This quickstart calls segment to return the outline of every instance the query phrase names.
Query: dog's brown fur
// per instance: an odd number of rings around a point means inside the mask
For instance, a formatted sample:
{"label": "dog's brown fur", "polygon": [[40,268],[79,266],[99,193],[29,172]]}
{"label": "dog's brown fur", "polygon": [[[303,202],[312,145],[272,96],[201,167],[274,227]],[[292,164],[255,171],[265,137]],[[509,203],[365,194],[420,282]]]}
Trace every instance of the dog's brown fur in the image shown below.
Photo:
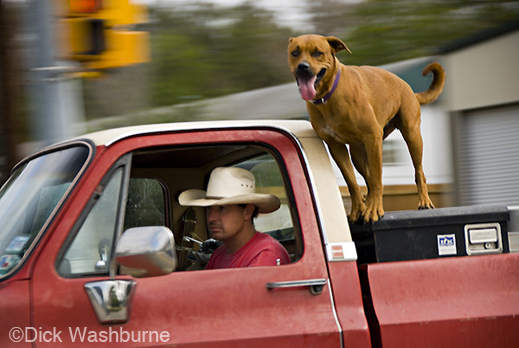
{"label": "dog's brown fur", "polygon": [[[326,37],[315,35],[306,35],[289,39],[288,54],[289,67],[297,80],[303,99],[307,100],[307,107],[313,127],[317,133],[327,144],[346,181],[351,195],[352,206],[349,218],[351,222],[363,218],[365,222],[374,222],[384,215],[382,200],[383,189],[382,180],[382,142],[396,127],[400,130],[407,144],[415,170],[415,177],[419,198],[419,209],[435,208],[429,197],[422,162],[423,145],[420,130],[420,104],[427,104],[437,99],[443,88],[445,80],[445,72],[439,63],[432,63],[425,67],[423,75],[434,73],[433,82],[427,91],[415,94],[407,83],[395,75],[383,69],[369,66],[348,66],[341,64],[335,56],[338,51],[349,50],[342,41],[334,37]],[[352,162],[367,182],[368,193],[364,201],[355,177]],[[322,98],[331,91],[336,76],[340,69],[341,74],[337,87],[327,102],[316,105],[311,101]],[[346,145],[350,144],[351,160]]]}

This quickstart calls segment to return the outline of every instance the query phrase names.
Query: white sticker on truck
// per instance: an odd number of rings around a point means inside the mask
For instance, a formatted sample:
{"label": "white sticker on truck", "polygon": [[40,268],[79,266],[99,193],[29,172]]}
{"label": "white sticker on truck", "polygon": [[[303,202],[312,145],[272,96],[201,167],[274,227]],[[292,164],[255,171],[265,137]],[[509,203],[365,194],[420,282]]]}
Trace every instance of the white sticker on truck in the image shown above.
{"label": "white sticker on truck", "polygon": [[455,234],[449,234],[447,235],[437,235],[438,250],[438,254],[441,255],[455,255],[457,254],[456,243]]}
{"label": "white sticker on truck", "polygon": [[326,246],[327,251],[327,255],[328,261],[353,261],[357,260],[357,255],[355,246],[354,242],[334,242],[336,243],[331,243]]}

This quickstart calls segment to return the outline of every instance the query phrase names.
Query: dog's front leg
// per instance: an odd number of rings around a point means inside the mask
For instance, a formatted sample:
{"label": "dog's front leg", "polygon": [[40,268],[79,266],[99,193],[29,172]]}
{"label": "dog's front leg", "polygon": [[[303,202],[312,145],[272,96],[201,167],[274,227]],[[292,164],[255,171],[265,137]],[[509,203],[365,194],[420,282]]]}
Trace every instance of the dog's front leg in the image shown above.
{"label": "dog's front leg", "polygon": [[355,222],[362,218],[362,215],[365,209],[364,200],[359,186],[356,180],[354,169],[350,159],[349,153],[347,147],[343,144],[329,139],[326,141],[331,154],[340,169],[349,189],[351,200],[351,210],[349,215],[349,219],[351,222]]}
{"label": "dog's front leg", "polygon": [[382,135],[370,137],[364,144],[366,150],[369,170],[368,169],[366,178],[368,189],[365,205],[365,209],[363,213],[364,221],[366,222],[377,222],[384,214],[382,195],[383,195],[382,174]]}

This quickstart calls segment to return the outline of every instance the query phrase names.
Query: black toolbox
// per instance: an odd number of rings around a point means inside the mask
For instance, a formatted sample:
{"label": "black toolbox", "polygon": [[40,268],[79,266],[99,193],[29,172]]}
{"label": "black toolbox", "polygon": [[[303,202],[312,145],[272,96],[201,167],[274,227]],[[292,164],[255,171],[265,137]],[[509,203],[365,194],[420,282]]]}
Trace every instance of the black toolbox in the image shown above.
{"label": "black toolbox", "polygon": [[370,224],[356,223],[350,225],[353,239],[356,245],[359,264],[379,262],[415,260],[454,256],[494,254],[509,252],[507,233],[507,222],[510,218],[510,213],[507,205],[482,205],[424,210],[387,212],[378,222]]}

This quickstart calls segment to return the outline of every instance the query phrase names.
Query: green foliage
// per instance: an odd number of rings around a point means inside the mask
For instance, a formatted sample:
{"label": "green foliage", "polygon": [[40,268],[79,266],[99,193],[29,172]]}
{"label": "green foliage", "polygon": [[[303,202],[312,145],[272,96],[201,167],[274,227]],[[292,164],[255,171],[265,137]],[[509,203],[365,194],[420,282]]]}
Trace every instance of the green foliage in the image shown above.
{"label": "green foliage", "polygon": [[[355,6],[345,6],[338,0],[327,0],[328,7],[321,8],[322,12],[328,8],[335,9],[330,18],[342,18],[342,23],[336,22],[335,35],[342,39],[352,51],[353,55],[348,55],[343,59],[347,64],[358,65],[378,65],[416,57],[435,54],[438,48],[454,40],[472,35],[477,32],[498,26],[504,22],[516,19],[519,13],[518,1],[484,0],[480,1],[454,0],[421,1],[407,0],[368,0]],[[317,31],[334,26],[328,21],[322,20],[327,17],[324,12],[313,18]]]}
{"label": "green foliage", "polygon": [[175,104],[195,99],[213,97],[279,84],[289,81],[290,77],[286,63],[286,45],[291,34],[290,30],[278,27],[270,13],[248,5],[228,9],[198,4],[186,12],[180,9],[153,10],[152,14],[154,21],[150,29],[152,33],[152,65],[153,69],[152,102],[155,106]]}
{"label": "green foliage", "polygon": [[[169,105],[245,91],[293,81],[287,65],[286,48],[289,37],[301,34],[284,26],[275,20],[272,13],[258,8],[249,3],[236,7],[221,7],[193,2],[188,5],[167,8],[161,7],[150,8],[150,22],[142,29],[150,31],[152,40],[151,85],[150,97],[152,106]],[[490,0],[471,1],[465,0],[446,0],[426,1],[404,0],[368,0],[360,2],[346,2],[342,0],[331,0],[313,1],[307,0],[308,10],[313,16],[308,25],[309,31],[320,34],[337,36],[347,44],[353,54],[341,53],[339,58],[347,64],[358,65],[379,65],[420,56],[435,54],[437,49],[454,40],[469,36],[479,31],[495,27],[519,15],[518,1]]]}

